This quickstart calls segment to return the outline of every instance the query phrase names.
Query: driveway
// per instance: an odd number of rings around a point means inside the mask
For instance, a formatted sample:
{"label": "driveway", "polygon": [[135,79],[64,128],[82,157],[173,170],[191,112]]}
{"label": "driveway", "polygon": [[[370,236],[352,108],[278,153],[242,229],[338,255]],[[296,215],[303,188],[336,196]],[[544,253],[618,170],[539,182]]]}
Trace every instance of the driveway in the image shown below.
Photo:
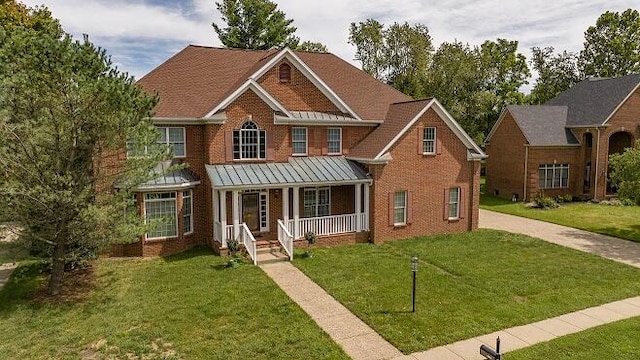
{"label": "driveway", "polygon": [[479,228],[485,228],[494,229],[523,234],[542,239],[546,241],[585,252],[592,253],[616,261],[640,268],[640,243],[630,241],[577,229],[536,220],[480,209]]}

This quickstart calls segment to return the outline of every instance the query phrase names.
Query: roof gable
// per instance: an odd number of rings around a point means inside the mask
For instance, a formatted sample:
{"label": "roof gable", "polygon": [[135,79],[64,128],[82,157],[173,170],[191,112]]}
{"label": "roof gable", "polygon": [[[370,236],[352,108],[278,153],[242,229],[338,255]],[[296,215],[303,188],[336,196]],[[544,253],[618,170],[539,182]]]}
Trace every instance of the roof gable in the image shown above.
{"label": "roof gable", "polygon": [[529,144],[533,146],[569,146],[578,144],[577,140],[571,131],[566,127],[567,123],[568,106],[562,106],[538,105],[537,106],[527,105],[509,105],[488,136],[487,141],[490,141],[491,137],[500,124],[506,112],[510,113]]}
{"label": "roof gable", "polygon": [[570,127],[593,126],[604,125],[615,112],[638,87],[640,84],[640,74],[633,74],[616,78],[592,78],[583,80],[554,98],[548,101],[545,105],[564,105],[568,107],[567,120],[566,125]]}
{"label": "roof gable", "polygon": [[291,113],[253,79],[248,79],[243,85],[238,88],[220,103],[204,117],[209,118],[213,116],[228,106],[234,101],[248,90],[251,90],[259,96],[264,102],[270,106],[272,110],[281,112],[287,116],[292,117]]}
{"label": "roof gable", "polygon": [[410,97],[375,79],[361,70],[332,54],[326,53],[312,53],[293,51],[289,49],[264,51],[207,47],[190,45],[141,78],[137,83],[151,93],[158,93],[160,100],[154,111],[157,118],[201,119],[234,93],[251,79],[256,80],[266,71],[285,58],[317,86],[342,111],[356,119],[372,120],[379,121],[384,119],[390,104],[410,100]]}
{"label": "roof gable", "polygon": [[428,109],[433,109],[437,114],[474,156],[481,157],[487,157],[484,153],[437,100],[436,98],[392,104],[384,122],[355,147],[348,158],[359,159],[382,160],[388,158],[386,155],[397,142],[422,116]]}

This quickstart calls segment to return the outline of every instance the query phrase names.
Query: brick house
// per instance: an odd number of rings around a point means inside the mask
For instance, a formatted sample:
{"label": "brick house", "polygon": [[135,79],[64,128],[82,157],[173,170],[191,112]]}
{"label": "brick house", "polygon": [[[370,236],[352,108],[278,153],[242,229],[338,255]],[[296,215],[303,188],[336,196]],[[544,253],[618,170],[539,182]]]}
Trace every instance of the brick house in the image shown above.
{"label": "brick house", "polygon": [[139,80],[142,87],[161,96],[152,120],[161,133],[161,141],[174,147],[174,163],[188,163],[189,167],[154,180],[139,188],[138,203],[146,219],[164,218],[169,220],[136,243],[119,247],[116,254],[142,256],[173,253],[196,244],[207,244],[224,253],[230,240],[237,238],[253,258],[261,245],[277,244],[289,255],[294,243],[302,242],[307,231],[318,234],[320,244],[377,242],[428,234],[460,232],[477,228],[480,160],[486,156],[434,98],[416,101],[375,79],[332,54],[299,52],[288,49],[260,51],[189,46]]}
{"label": "brick house", "polygon": [[487,137],[486,148],[488,156],[486,167],[486,192],[503,197],[531,200],[541,191],[548,196],[569,194],[580,198],[602,200],[615,195],[615,190],[608,181],[608,159],[611,154],[620,153],[640,139],[640,75],[629,75],[617,78],[594,78],[583,80],[543,105],[531,106],[507,106]]}

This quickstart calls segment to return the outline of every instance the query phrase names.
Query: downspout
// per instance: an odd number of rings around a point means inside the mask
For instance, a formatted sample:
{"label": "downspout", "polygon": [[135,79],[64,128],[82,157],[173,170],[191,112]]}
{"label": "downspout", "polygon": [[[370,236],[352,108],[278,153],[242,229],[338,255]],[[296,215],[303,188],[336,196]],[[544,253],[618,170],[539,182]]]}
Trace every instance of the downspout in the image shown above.
{"label": "downspout", "polygon": [[596,128],[597,132],[596,155],[594,178],[594,195],[593,200],[597,200],[598,182],[598,175],[599,153],[600,133],[600,128],[598,127]]}
{"label": "downspout", "polygon": [[524,169],[524,173],[523,192],[523,202],[527,203],[527,182],[528,162],[528,152],[529,146],[525,146],[525,152]]}
{"label": "downspout", "polygon": [[471,161],[472,166],[470,168],[471,182],[469,190],[469,194],[467,202],[470,204],[467,206],[468,216],[468,230],[473,230],[473,226],[474,204],[475,206],[474,200],[475,192],[474,194],[475,184],[475,168],[477,161]]}

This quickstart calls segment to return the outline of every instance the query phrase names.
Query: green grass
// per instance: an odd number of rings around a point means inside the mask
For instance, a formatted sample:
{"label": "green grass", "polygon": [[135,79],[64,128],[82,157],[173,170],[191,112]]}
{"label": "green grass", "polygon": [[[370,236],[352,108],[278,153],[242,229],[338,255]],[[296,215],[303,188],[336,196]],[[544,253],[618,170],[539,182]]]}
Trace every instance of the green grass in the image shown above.
{"label": "green grass", "polygon": [[586,202],[579,202],[563,204],[557,209],[538,209],[528,208],[522,203],[514,203],[507,200],[487,195],[481,195],[480,202],[480,207],[484,209],[524,217],[535,219],[616,237],[640,242],[640,206],[616,206],[602,205]]}
{"label": "green grass", "polygon": [[606,325],[601,326],[536,345],[520,350],[509,353],[503,357],[510,360],[536,360],[543,359],[566,360],[599,360],[603,359],[632,360],[640,359],[640,347],[638,341],[638,330],[640,326],[640,316]]}
{"label": "green grass", "polygon": [[[294,264],[385,338],[405,353],[416,352],[510,327],[529,323],[585,308],[640,294],[640,270],[592,255],[568,249],[526,236],[491,230],[480,230],[469,233],[431,237],[391,242],[381,245],[360,244],[356,245],[314,249],[312,259],[294,259]],[[417,313],[411,313],[411,281],[410,260],[413,253],[419,257]]]}
{"label": "green grass", "polygon": [[101,358],[131,358],[126,354],[133,354],[141,358],[218,359],[344,359],[348,358],[330,338],[257,267],[245,264],[233,269],[223,267],[227,258],[214,256],[209,250],[200,249],[165,259],[123,260],[101,259],[95,266],[96,287],[81,302],[54,304],[28,299],[42,280],[36,267],[24,265],[17,269],[11,281],[0,293],[0,357],[9,359],[40,358],[71,359],[80,358],[83,351],[93,348]]}

